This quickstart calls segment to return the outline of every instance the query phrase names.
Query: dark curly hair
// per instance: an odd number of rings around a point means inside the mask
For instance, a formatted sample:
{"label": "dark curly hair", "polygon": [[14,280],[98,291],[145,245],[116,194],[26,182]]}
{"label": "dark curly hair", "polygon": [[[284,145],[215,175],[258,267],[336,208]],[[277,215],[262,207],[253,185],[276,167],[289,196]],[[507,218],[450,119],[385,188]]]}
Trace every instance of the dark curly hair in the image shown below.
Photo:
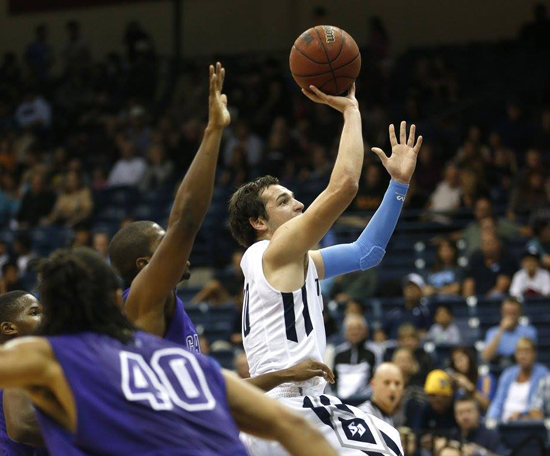
{"label": "dark curly hair", "polygon": [[40,335],[74,334],[88,331],[104,334],[127,344],[133,340],[136,328],[122,313],[116,299],[116,292],[121,289],[120,281],[113,268],[106,263],[101,256],[91,249],[83,247],[70,250],[64,249],[55,252],[41,264],[39,273],[40,281],[39,288],[45,316],[45,320],[40,331]]}
{"label": "dark curly hair", "polygon": [[229,224],[232,235],[238,243],[246,248],[250,247],[257,239],[257,233],[250,223],[250,219],[257,219],[261,217],[268,221],[268,215],[265,207],[265,203],[260,194],[267,188],[273,185],[278,185],[280,180],[270,175],[258,178],[253,181],[243,185],[234,192],[229,203]]}

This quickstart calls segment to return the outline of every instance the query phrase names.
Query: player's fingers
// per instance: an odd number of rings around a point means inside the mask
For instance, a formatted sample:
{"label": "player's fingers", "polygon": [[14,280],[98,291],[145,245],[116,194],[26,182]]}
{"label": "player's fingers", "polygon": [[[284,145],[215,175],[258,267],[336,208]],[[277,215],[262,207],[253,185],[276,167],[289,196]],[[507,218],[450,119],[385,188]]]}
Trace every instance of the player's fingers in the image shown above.
{"label": "player's fingers", "polygon": [[319,90],[319,89],[312,85],[310,85],[309,89],[314,93],[321,99],[324,101],[328,101],[328,100],[330,97],[323,92]]}
{"label": "player's fingers", "polygon": [[400,125],[400,143],[404,145],[408,144],[407,143],[407,125],[406,121],[402,121]]}
{"label": "player's fingers", "polygon": [[302,93],[306,96],[311,100],[317,103],[324,103],[324,101],[317,96],[312,92],[309,91],[305,89],[302,89]]}
{"label": "player's fingers", "polygon": [[227,96],[224,94],[222,94],[220,98],[223,104],[226,105],[227,105],[228,101]]}
{"label": "player's fingers", "polygon": [[414,149],[414,151],[418,154],[422,145],[423,137],[421,136],[419,136],[415,146]]}
{"label": "player's fingers", "polygon": [[390,143],[392,147],[392,148],[396,146],[398,144],[395,132],[395,128],[393,124],[392,123],[389,127],[389,133]]}
{"label": "player's fingers", "polygon": [[334,383],[335,381],[334,373],[333,372],[328,366],[324,365],[323,364],[323,369],[326,375],[327,380],[331,383]]}
{"label": "player's fingers", "polygon": [[217,80],[216,75],[214,71],[214,68],[211,64],[210,69],[210,95],[213,96],[215,95],[216,90],[216,86]]}
{"label": "player's fingers", "polygon": [[378,148],[371,148],[372,151],[378,156],[382,163],[383,164],[385,164],[387,160],[387,157],[385,153],[382,149]]}
{"label": "player's fingers", "polygon": [[220,62],[217,62],[216,65],[217,86],[217,90],[221,90],[221,85],[222,81],[221,79],[222,67]]}
{"label": "player's fingers", "polygon": [[351,97],[355,97],[356,87],[354,82],[350,87],[348,95]]}
{"label": "player's fingers", "polygon": [[225,68],[222,67],[220,73],[220,92],[223,88],[224,83],[225,79]]}
{"label": "player's fingers", "polygon": [[412,124],[410,128],[409,139],[408,137],[407,145],[412,148],[414,146],[415,140],[415,132],[416,128],[414,124]]}

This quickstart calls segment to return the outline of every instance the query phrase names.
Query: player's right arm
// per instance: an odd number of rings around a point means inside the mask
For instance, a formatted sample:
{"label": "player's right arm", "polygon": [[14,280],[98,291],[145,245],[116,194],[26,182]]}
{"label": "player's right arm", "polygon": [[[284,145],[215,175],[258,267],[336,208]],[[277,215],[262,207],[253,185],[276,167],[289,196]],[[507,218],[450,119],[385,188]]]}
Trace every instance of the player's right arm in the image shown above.
{"label": "player's right arm", "polygon": [[227,109],[227,98],[222,93],[225,71],[219,62],[216,67],[210,66],[209,121],[201,145],[183,181],[178,190],[170,216],[166,234],[149,262],[139,273],[132,283],[131,290],[125,305],[126,314],[141,329],[159,336],[164,336],[166,330],[165,305],[166,300],[180,281],[186,267],[196,235],[208,210],[212,197],[215,177],[215,173],[223,130],[230,124],[230,115]]}
{"label": "player's right arm", "polygon": [[0,389],[13,388],[23,388],[47,386],[52,379],[52,374],[53,369],[57,363],[54,357],[50,346],[46,339],[35,337],[24,337],[6,343],[0,347]]}
{"label": "player's right arm", "polygon": [[363,162],[364,152],[361,117],[357,101],[355,97],[355,85],[351,88],[349,94],[345,97],[328,96],[311,85],[311,92],[303,90],[304,94],[317,103],[326,104],[341,112],[344,118],[344,125],[341,137],[338,154],[328,186],[314,201],[304,214],[289,221],[280,227],[273,236],[264,256],[265,263],[269,264],[270,269],[301,261],[308,251],[317,245],[337,219],[350,204],[358,191],[359,180]]}
{"label": "player's right arm", "polygon": [[223,374],[226,382],[228,403],[232,414],[240,430],[247,433],[264,439],[275,440],[282,444],[289,453],[294,456],[308,456],[313,455],[334,456],[338,454],[326,440],[320,432],[316,429],[305,419],[276,401],[265,396],[262,392],[239,379],[232,373],[224,371]]}

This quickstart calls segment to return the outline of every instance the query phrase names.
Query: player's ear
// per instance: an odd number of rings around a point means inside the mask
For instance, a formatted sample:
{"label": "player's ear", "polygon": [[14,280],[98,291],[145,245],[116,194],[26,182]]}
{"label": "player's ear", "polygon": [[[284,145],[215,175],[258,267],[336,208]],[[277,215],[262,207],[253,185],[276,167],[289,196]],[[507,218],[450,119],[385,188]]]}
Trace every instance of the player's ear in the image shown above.
{"label": "player's ear", "polygon": [[141,271],[149,262],[150,258],[148,257],[141,257],[136,260],[136,264],[138,271]]}
{"label": "player's ear", "polygon": [[17,329],[15,325],[13,323],[9,322],[2,322],[0,325],[0,333],[7,336],[17,336]]}
{"label": "player's ear", "polygon": [[266,222],[261,216],[256,219],[252,218],[249,218],[249,222],[254,229],[261,232],[267,231],[268,227]]}

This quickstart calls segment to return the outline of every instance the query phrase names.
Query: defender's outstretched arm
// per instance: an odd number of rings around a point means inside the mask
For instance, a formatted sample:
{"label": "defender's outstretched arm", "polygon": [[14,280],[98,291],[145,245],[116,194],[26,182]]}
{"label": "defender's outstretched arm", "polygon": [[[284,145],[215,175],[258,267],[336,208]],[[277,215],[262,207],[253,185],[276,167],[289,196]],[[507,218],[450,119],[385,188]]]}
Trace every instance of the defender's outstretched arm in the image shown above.
{"label": "defender's outstretched arm", "polygon": [[200,147],[178,191],[170,216],[166,234],[149,262],[134,279],[125,307],[128,316],[139,328],[159,336],[164,336],[166,329],[164,308],[166,299],[181,280],[197,233],[209,207],[212,197],[215,177],[215,173],[223,130],[230,124],[230,115],[227,109],[227,97],[222,93],[225,71],[221,64],[217,63],[216,68],[210,67],[209,122]]}

